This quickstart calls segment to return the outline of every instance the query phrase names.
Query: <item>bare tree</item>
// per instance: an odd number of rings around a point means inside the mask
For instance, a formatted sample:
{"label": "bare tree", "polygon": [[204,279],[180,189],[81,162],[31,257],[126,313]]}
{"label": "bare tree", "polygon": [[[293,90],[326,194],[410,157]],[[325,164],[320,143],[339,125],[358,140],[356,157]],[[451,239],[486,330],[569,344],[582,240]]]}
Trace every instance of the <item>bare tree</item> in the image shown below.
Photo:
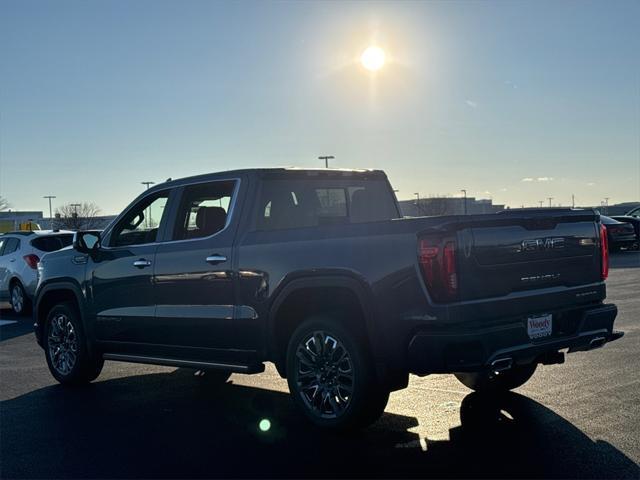
{"label": "bare tree", "polygon": [[10,206],[9,202],[4,198],[5,197],[0,196],[0,211],[4,211],[8,209]]}
{"label": "bare tree", "polygon": [[99,214],[101,210],[98,206],[91,202],[85,202],[78,204],[66,204],[56,208],[54,222],[55,228],[71,230],[88,230],[100,227],[101,221],[96,218]]}

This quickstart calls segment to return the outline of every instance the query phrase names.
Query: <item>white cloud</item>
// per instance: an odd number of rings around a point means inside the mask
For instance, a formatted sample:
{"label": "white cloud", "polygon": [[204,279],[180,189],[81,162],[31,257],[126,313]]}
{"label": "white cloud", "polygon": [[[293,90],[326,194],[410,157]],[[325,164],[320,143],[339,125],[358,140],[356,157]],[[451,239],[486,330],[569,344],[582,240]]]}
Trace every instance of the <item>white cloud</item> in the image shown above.
{"label": "white cloud", "polygon": [[521,179],[522,182],[533,182],[534,180],[534,179],[530,177],[526,177]]}
{"label": "white cloud", "polygon": [[594,183],[596,182],[588,182],[586,185],[590,187],[597,185]]}
{"label": "white cloud", "polygon": [[553,181],[553,177],[538,177],[537,180],[539,182],[544,182]]}
{"label": "white cloud", "polygon": [[467,105],[473,108],[477,108],[478,104],[478,103],[472,100],[468,99],[465,102]]}

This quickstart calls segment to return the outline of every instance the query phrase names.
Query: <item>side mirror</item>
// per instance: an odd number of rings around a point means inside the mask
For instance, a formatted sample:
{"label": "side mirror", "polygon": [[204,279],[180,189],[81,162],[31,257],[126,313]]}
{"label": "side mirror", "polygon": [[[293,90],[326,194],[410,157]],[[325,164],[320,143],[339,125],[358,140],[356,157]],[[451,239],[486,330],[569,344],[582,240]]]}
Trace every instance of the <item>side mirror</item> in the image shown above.
{"label": "side mirror", "polygon": [[100,231],[79,231],[75,232],[73,240],[73,248],[77,251],[81,253],[88,254],[92,253],[98,250],[100,246]]}

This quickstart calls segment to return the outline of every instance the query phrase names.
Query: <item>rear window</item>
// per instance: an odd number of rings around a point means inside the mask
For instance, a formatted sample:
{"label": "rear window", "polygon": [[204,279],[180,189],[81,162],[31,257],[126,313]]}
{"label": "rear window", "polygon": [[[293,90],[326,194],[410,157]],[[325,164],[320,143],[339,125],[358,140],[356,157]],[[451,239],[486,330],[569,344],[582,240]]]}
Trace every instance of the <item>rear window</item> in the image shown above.
{"label": "rear window", "polygon": [[72,233],[67,235],[45,236],[36,238],[31,241],[31,245],[35,248],[43,252],[53,252],[68,246],[72,244],[73,238]]}
{"label": "rear window", "polygon": [[264,180],[260,200],[258,204],[257,225],[258,230],[269,230],[295,228],[340,224],[372,222],[392,219],[399,217],[395,202],[388,184],[385,180],[354,180],[332,179],[320,180],[315,178],[287,180],[282,179]]}

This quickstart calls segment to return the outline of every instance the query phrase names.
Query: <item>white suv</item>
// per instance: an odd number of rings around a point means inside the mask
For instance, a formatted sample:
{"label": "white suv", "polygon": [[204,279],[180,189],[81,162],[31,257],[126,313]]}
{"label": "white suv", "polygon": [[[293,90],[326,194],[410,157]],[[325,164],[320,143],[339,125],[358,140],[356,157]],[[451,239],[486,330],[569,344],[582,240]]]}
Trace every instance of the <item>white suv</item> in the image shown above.
{"label": "white suv", "polygon": [[24,314],[29,311],[31,303],[37,284],[37,264],[45,254],[71,245],[73,240],[73,232],[67,231],[22,231],[0,234],[0,301],[9,301],[15,314]]}

